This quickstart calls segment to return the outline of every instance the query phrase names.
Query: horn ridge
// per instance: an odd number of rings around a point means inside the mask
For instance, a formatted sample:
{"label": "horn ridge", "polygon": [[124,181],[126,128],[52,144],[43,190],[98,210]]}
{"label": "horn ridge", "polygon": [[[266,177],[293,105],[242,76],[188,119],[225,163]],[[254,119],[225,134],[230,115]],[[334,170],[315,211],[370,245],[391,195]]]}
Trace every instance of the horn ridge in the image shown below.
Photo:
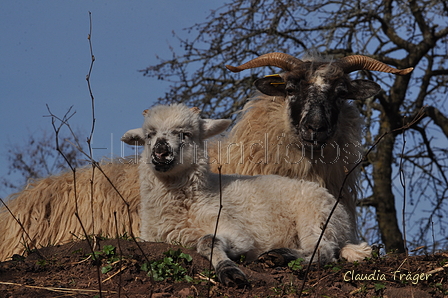
{"label": "horn ridge", "polygon": [[268,53],[260,56],[249,61],[239,66],[235,67],[230,65],[226,65],[226,68],[233,72],[239,72],[243,70],[248,69],[255,68],[263,66],[275,66],[280,68],[285,71],[289,71],[295,68],[303,62],[299,59],[287,54],[283,53],[275,52],[271,52],[273,53]]}
{"label": "horn ridge", "polygon": [[411,72],[413,70],[412,66],[411,68],[401,69],[401,70],[391,67],[384,63],[372,58],[366,56],[360,55],[354,55],[352,56],[345,57],[337,61],[337,62],[343,69],[345,73],[350,73],[357,70],[368,70],[377,71],[399,75],[405,75]]}

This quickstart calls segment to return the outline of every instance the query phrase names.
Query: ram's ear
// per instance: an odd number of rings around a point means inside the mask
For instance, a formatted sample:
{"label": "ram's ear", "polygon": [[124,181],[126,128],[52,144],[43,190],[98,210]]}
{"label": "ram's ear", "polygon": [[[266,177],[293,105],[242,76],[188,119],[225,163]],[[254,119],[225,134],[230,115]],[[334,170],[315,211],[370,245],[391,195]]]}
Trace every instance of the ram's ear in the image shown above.
{"label": "ram's ear", "polygon": [[228,119],[203,119],[204,139],[212,137],[225,131],[230,125],[232,121]]}
{"label": "ram's ear", "polygon": [[372,81],[368,80],[357,79],[359,80],[354,80],[350,82],[351,86],[350,91],[347,97],[347,98],[357,100],[363,100],[376,95],[377,94],[381,91],[381,86],[376,83]]}
{"label": "ram's ear", "polygon": [[284,96],[285,94],[285,83],[283,79],[279,76],[269,76],[262,78],[255,81],[254,84],[257,89],[264,94],[271,96]]}
{"label": "ram's ear", "polygon": [[143,130],[142,128],[136,128],[138,129],[133,129],[128,131],[121,137],[121,141],[125,142],[127,144],[137,146],[141,146],[145,145],[145,139],[144,135]]}

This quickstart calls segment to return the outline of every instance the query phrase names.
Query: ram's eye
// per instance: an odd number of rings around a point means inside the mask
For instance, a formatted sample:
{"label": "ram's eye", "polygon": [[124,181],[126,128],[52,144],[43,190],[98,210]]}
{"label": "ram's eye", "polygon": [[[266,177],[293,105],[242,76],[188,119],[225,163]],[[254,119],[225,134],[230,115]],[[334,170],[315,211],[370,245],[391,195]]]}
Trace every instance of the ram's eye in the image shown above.
{"label": "ram's eye", "polygon": [[348,96],[348,91],[346,87],[347,86],[340,86],[336,87],[335,90],[339,97],[340,97],[344,98]]}
{"label": "ram's eye", "polygon": [[293,88],[286,88],[285,91],[288,96],[290,96],[294,94],[295,89]]}

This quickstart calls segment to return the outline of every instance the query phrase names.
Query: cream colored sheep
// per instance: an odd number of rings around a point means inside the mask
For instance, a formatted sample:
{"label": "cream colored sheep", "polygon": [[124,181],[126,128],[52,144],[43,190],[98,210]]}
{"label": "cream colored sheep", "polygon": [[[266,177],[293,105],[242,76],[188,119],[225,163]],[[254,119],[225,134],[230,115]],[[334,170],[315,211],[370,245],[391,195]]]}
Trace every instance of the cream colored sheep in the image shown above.
{"label": "cream colored sheep", "polygon": [[[75,200],[74,181],[72,171],[42,179],[28,185],[27,188],[18,193],[13,195],[7,203],[8,207],[23,225],[27,233],[32,238],[31,242],[20,226],[3,207],[0,213],[0,261],[5,260],[15,254],[21,254],[25,251],[27,246],[32,249],[50,245],[64,244],[75,239],[85,238],[81,225],[75,215]],[[80,218],[89,235],[96,234],[114,237],[116,233],[113,212],[117,213],[118,228],[119,234],[129,233],[131,229],[126,205],[104,176],[96,168],[93,182],[93,200],[91,200],[91,190],[92,168],[84,168],[76,172],[76,187]],[[118,164],[103,164],[102,168],[126,201],[129,202],[132,219],[132,230],[139,234],[139,219],[137,209],[139,202],[138,174],[136,165],[116,163]]]}

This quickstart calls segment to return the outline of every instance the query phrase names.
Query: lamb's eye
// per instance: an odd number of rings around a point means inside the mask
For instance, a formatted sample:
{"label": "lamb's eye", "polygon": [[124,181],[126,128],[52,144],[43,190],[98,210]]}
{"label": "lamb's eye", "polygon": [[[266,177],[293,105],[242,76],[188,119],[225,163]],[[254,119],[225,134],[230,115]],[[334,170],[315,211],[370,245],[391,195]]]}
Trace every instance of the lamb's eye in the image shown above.
{"label": "lamb's eye", "polygon": [[156,133],[151,131],[147,133],[146,136],[147,139],[151,139],[155,134]]}
{"label": "lamb's eye", "polygon": [[191,138],[192,136],[193,135],[189,132],[181,132],[179,135],[181,140],[183,141],[184,140],[188,138]]}

